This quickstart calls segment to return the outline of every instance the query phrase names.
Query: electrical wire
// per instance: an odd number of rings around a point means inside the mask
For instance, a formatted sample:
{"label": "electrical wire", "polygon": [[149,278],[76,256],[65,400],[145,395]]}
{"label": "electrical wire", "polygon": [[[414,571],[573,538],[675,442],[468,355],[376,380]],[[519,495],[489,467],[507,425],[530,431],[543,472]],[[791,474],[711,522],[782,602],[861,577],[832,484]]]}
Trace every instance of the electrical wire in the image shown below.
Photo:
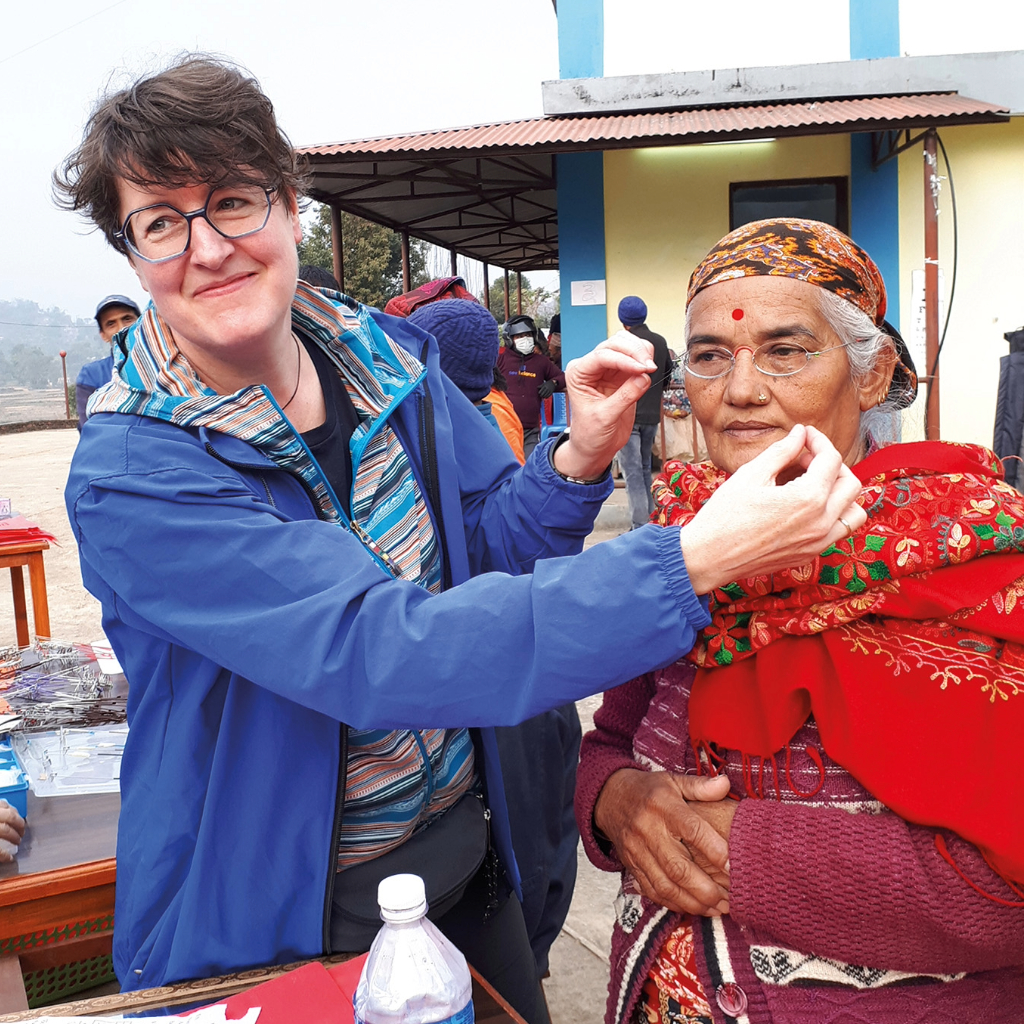
{"label": "electrical wire", "polygon": [[0,59],[1,65],[45,43],[128,1],[126,0],[116,0],[116,2],[89,15],[72,24],[68,25],[52,34]]}
{"label": "electrical wire", "polygon": [[95,324],[71,324],[63,325],[35,324],[0,320],[0,325],[10,326],[31,327],[53,329],[83,329],[96,330]]}
{"label": "electrical wire", "polygon": [[934,380],[949,324],[954,300],[957,274],[958,258],[958,221],[954,182],[951,167],[946,149],[938,131],[935,131],[936,139],[942,154],[946,169],[950,192],[953,238],[953,252],[951,278],[949,296],[947,303],[946,315],[935,357],[928,376],[928,380]]}

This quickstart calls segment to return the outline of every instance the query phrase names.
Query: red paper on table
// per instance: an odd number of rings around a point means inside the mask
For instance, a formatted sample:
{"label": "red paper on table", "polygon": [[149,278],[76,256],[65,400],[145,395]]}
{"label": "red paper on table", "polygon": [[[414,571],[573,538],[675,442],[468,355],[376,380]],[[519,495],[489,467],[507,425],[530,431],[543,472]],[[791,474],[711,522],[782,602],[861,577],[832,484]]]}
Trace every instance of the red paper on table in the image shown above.
{"label": "red paper on table", "polygon": [[346,998],[349,1009],[349,1016],[344,1019],[350,1021],[354,1020],[353,1002],[364,965],[368,957],[368,952],[329,969],[328,973]]}
{"label": "red paper on table", "polygon": [[338,1024],[353,1024],[352,999],[346,997],[321,963],[311,963],[220,1002],[227,1007],[226,1016],[227,1020],[239,1020],[250,1007],[260,1007],[259,1024]]}
{"label": "red paper on table", "polygon": [[5,519],[0,519],[0,546],[27,543],[39,540],[43,540],[56,543],[56,537],[20,515],[16,515]]}

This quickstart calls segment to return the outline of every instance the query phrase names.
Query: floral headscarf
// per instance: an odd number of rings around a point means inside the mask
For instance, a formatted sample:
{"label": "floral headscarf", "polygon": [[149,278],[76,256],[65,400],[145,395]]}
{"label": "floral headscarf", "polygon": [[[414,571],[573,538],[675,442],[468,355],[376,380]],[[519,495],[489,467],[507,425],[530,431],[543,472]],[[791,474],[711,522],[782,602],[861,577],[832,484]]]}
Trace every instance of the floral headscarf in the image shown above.
{"label": "floral headscarf", "polygon": [[695,269],[688,284],[687,306],[702,289],[724,281],[751,276],[780,276],[808,282],[825,289],[854,305],[894,339],[898,359],[888,397],[903,409],[916,398],[917,374],[906,346],[896,329],[885,321],[886,301],[885,285],[878,267],[867,253],[843,232],[823,222],[796,218],[776,218],[748,223],[728,234],[718,242]]}

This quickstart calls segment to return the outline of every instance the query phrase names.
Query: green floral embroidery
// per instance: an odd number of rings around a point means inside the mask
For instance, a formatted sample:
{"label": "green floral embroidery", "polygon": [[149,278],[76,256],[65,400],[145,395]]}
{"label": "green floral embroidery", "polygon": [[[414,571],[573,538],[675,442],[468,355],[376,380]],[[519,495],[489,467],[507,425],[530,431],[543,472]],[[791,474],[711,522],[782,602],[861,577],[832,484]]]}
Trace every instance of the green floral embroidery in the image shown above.
{"label": "green floral embroidery", "polygon": [[850,594],[859,594],[868,589],[866,578],[876,582],[891,578],[888,567],[882,559],[866,558],[860,556],[882,552],[886,544],[886,537],[868,534],[862,538],[863,548],[858,556],[854,537],[845,542],[851,548],[848,553],[833,543],[822,555],[823,558],[833,555],[841,555],[844,561],[834,565],[822,565],[818,580],[819,584],[829,586],[839,586],[846,579],[844,587]]}
{"label": "green floral embroidery", "polygon": [[1024,527],[1014,525],[1017,521],[1002,510],[995,515],[995,521],[999,528],[998,530],[987,524],[971,524],[971,528],[980,541],[993,541],[993,550],[997,552],[1011,548],[1019,551],[1024,549]]}
{"label": "green floral embroidery", "polygon": [[736,615],[732,624],[725,629],[717,632],[706,631],[705,635],[710,647],[720,644],[719,648],[713,656],[716,663],[722,667],[731,664],[734,659],[734,653],[743,654],[751,651],[752,645],[748,627],[753,613],[745,612]]}

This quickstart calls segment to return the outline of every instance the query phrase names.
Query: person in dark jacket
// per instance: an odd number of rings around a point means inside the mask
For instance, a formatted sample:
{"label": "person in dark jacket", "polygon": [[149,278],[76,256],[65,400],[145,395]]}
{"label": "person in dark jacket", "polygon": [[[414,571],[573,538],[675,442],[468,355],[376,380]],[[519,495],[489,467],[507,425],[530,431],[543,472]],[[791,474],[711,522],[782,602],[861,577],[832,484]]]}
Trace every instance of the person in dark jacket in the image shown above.
{"label": "person in dark jacket", "polygon": [[[102,603],[104,628],[129,680],[129,732],[122,763],[114,963],[121,985],[130,990],[369,947],[378,922],[373,896],[381,877],[410,868],[426,876],[431,915],[474,965],[531,1024],[548,1020],[525,927],[493,725],[512,725],[683,656],[709,618],[700,597],[730,579],[802,564],[864,522],[858,483],[819,432],[798,426],[716,492],[724,496],[684,528],[648,528],[580,552],[611,486],[609,464],[631,429],[635,400],[649,387],[650,347],[640,339],[613,337],[571,365],[567,377],[574,415],[572,432],[543,443],[521,468],[493,429],[441,371],[436,340],[414,325],[298,280],[299,162],[256,81],[228,62],[190,55],[102,100],[54,181],[67,209],[84,210],[134,269],[153,301],[116,350],[112,384],[94,395],[64,494],[86,586]],[[801,478],[777,487],[775,477],[795,465]]]}
{"label": "person in dark jacket", "polygon": [[1020,490],[1024,489],[1024,398],[1024,329],[1003,334],[1010,345],[1010,353],[1000,358],[1000,370],[996,406],[993,450],[1003,461],[1006,481]]}
{"label": "person in dark jacket", "polygon": [[565,375],[538,346],[538,330],[532,318],[524,315],[511,318],[504,326],[506,345],[499,354],[498,367],[506,379],[509,397],[523,426],[524,434],[524,451],[528,459],[540,438],[540,411],[542,402],[556,392],[566,390]]}
{"label": "person in dark jacket", "polygon": [[617,456],[625,478],[631,518],[631,529],[637,529],[647,523],[655,507],[651,491],[652,477],[651,460],[653,443],[660,423],[662,394],[671,376],[673,365],[666,340],[649,329],[646,323],[647,307],[643,299],[637,296],[626,296],[619,302],[618,317],[625,331],[651,344],[654,351],[653,360],[658,368],[650,373],[651,386],[638,401],[633,428],[626,444]]}
{"label": "person in dark jacket", "polygon": [[561,370],[562,364],[560,314],[556,313],[551,318],[548,336],[548,356]]}
{"label": "person in dark jacket", "polygon": [[[135,322],[140,315],[140,310],[133,300],[124,295],[112,294],[101,300],[94,315],[98,325],[101,338],[110,346],[115,335]],[[97,389],[110,382],[113,369],[113,357],[112,353],[101,359],[84,364],[80,370],[76,382],[76,407],[79,432],[86,421],[88,399]]]}

